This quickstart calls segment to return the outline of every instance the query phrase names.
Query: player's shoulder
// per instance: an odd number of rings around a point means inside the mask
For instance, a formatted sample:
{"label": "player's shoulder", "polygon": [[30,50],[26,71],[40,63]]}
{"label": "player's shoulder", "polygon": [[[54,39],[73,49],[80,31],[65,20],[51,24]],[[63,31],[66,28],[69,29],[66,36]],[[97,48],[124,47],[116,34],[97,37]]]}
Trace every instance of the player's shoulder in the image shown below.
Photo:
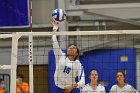
{"label": "player's shoulder", "polygon": [[75,64],[78,64],[76,65],[81,66],[81,62],[77,59],[76,61],[75,59]]}
{"label": "player's shoulder", "polygon": [[62,55],[66,56],[66,55],[65,51],[62,51]]}
{"label": "player's shoulder", "polygon": [[98,84],[98,87],[102,89],[106,89],[105,88],[102,84]]}
{"label": "player's shoulder", "polygon": [[105,87],[101,84],[98,84],[99,87]]}
{"label": "player's shoulder", "polygon": [[82,92],[87,92],[89,89],[89,84],[87,84],[82,88]]}
{"label": "player's shoulder", "polygon": [[88,82],[83,88],[84,90],[84,88],[88,88],[90,86]]}
{"label": "player's shoulder", "polygon": [[131,85],[127,83],[125,86],[127,87],[131,87],[129,88],[133,87]]}
{"label": "player's shoulder", "polygon": [[59,55],[61,59],[62,58],[67,58],[67,56],[65,52],[66,51],[62,51],[61,55]]}
{"label": "player's shoulder", "polygon": [[90,84],[88,83],[84,86],[90,86]]}
{"label": "player's shoulder", "polygon": [[77,59],[76,58],[75,62],[79,62],[79,63],[81,62]]}
{"label": "player's shoulder", "polygon": [[110,88],[117,88],[117,86],[119,85],[115,84]]}

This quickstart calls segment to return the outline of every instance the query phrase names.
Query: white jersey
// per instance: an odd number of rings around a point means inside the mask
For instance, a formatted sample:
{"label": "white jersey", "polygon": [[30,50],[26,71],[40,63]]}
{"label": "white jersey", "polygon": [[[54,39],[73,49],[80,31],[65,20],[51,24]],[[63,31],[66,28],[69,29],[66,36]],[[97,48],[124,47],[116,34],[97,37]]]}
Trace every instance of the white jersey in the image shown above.
{"label": "white jersey", "polygon": [[125,86],[121,88],[117,85],[113,85],[110,90],[110,93],[138,93],[131,85],[127,84]]}
{"label": "white jersey", "polygon": [[105,87],[100,84],[99,84],[95,90],[92,88],[93,87],[89,85],[91,84],[86,84],[86,86],[84,88],[83,86],[82,93],[105,93]]}
{"label": "white jersey", "polygon": [[84,71],[82,66],[79,60],[75,60],[74,62],[71,62],[68,57],[66,57],[65,53],[62,52],[61,48],[60,48],[57,40],[56,35],[53,35],[52,40],[53,38],[53,46],[55,58],[56,64],[56,68],[54,76],[55,84],[57,86],[63,89],[68,86],[73,85],[71,84],[76,84],[75,79],[78,76],[79,81],[78,81],[77,85],[78,83],[78,87],[80,87],[84,86],[85,82],[85,80]]}

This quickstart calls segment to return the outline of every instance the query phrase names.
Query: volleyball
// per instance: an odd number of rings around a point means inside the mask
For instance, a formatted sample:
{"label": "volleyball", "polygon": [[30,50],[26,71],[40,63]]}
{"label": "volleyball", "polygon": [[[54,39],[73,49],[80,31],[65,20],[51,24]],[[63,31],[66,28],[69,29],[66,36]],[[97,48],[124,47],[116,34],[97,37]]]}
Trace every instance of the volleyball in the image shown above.
{"label": "volleyball", "polygon": [[57,22],[61,22],[65,20],[66,18],[66,13],[63,9],[57,8],[59,9],[55,9],[52,14],[52,18]]}

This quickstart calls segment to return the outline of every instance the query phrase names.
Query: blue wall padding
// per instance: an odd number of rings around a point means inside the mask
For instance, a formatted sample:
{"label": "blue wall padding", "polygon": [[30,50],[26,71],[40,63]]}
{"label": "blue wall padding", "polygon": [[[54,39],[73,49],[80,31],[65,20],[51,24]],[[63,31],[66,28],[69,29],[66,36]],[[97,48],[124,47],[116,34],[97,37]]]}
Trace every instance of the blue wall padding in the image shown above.
{"label": "blue wall padding", "polygon": [[48,58],[49,62],[49,67],[48,65],[49,71],[48,70],[49,73],[48,75],[49,77],[48,81],[49,85],[49,93],[56,93],[55,90],[54,76],[55,68],[56,68],[55,63],[55,59],[54,52],[51,50],[49,53],[49,60]]}

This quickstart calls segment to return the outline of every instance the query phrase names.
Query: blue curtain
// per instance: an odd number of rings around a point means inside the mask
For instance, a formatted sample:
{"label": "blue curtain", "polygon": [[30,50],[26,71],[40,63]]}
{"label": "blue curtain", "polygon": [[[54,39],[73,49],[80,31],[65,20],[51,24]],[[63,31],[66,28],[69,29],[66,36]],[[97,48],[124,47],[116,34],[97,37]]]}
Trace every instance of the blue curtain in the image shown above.
{"label": "blue curtain", "polygon": [[28,0],[0,0],[0,27],[5,26],[29,26],[29,22],[28,9]]}

